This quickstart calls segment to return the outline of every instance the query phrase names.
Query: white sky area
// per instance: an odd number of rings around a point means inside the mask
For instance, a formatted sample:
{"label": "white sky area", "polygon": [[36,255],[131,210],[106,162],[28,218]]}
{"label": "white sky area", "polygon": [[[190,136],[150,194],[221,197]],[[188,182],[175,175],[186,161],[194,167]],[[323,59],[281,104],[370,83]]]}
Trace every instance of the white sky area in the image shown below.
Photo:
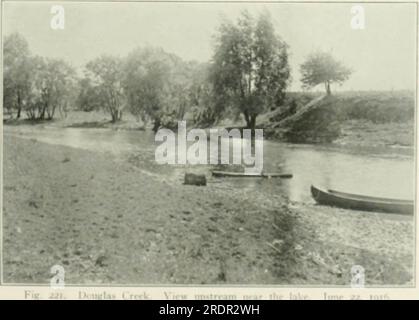
{"label": "white sky area", "polygon": [[[353,76],[338,90],[414,90],[416,85],[416,4],[364,4],[366,26],[364,30],[353,30],[350,25],[352,4],[262,3],[130,3],[31,2],[3,2],[3,36],[18,31],[28,40],[32,53],[44,56],[62,58],[81,70],[85,63],[101,54],[108,54],[124,56],[137,46],[158,46],[187,60],[209,61],[213,53],[213,37],[223,17],[235,20],[244,8],[255,16],[265,10],[270,12],[277,32],[289,46],[289,58],[292,74],[291,90],[301,90],[299,67],[307,55],[314,51],[321,50],[332,52],[335,57],[354,70]],[[53,30],[50,26],[51,15],[50,10],[53,4],[62,4],[65,10],[65,30]]]}

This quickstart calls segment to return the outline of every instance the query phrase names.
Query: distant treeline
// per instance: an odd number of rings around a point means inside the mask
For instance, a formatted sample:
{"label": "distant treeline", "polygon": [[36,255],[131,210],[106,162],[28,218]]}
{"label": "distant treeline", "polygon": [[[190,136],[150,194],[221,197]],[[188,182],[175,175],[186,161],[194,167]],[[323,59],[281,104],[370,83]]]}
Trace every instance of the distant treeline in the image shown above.
{"label": "distant treeline", "polygon": [[129,112],[145,123],[151,122],[154,130],[163,127],[173,128],[187,114],[197,126],[208,126],[225,117],[237,118],[241,115],[249,127],[254,127],[259,114],[282,105],[289,80],[290,72],[288,61],[287,45],[275,32],[270,16],[265,13],[255,19],[248,12],[244,12],[236,23],[224,19],[218,29],[214,38],[214,52],[210,62],[202,63],[187,61],[160,48],[147,47],[137,48],[124,57],[102,55],[87,63],[83,71],[84,75],[80,77],[73,67],[61,59],[52,59],[31,55],[27,41],[19,34],[15,33],[6,37],[4,43],[4,104],[5,112],[19,119],[24,112],[31,120],[52,120],[58,110],[64,117],[70,108],[86,111],[104,109],[111,117],[111,121],[116,122],[122,120],[124,112]]}
{"label": "distant treeline", "polygon": [[137,48],[124,58],[103,55],[87,63],[80,78],[72,66],[61,59],[45,58],[31,54],[26,39],[16,33],[6,37],[4,44],[4,93],[3,97],[4,113],[16,118],[25,117],[32,120],[52,120],[58,112],[64,118],[69,110],[80,110],[84,111],[103,110],[110,115],[112,123],[121,120],[124,112],[129,112],[146,123],[152,120],[155,130],[162,126],[171,127],[188,112],[192,114],[196,123],[204,122],[213,123],[218,119],[213,105],[212,90],[208,77],[208,64],[182,61],[184,60],[159,48]]}
{"label": "distant treeline", "polygon": [[[288,46],[276,33],[269,13],[263,13],[255,19],[245,10],[235,23],[224,19],[215,33],[212,59],[206,63],[187,61],[160,48],[142,47],[135,49],[124,57],[102,55],[87,63],[84,67],[82,76],[68,63],[61,59],[40,57],[32,54],[25,38],[17,33],[8,35],[4,42],[4,89],[3,102],[5,114],[18,118],[24,114],[30,120],[52,120],[58,112],[64,118],[70,110],[92,111],[100,109],[109,114],[112,122],[122,121],[124,113],[129,112],[145,124],[150,123],[155,131],[162,127],[175,128],[178,121],[186,118],[201,127],[210,126],[225,118],[236,120],[242,118],[248,128],[255,128],[257,116],[277,110],[281,111],[272,116],[272,121],[277,121],[298,111],[318,94],[286,92],[291,81],[288,57]],[[413,97],[396,93],[351,94],[338,99],[329,112],[338,114],[341,119],[365,119],[375,122],[408,121],[414,117]],[[322,84],[328,97],[332,96],[332,85],[341,84],[350,76],[352,70],[333,58],[330,53],[317,52],[309,55],[300,68],[303,87],[308,89]]]}

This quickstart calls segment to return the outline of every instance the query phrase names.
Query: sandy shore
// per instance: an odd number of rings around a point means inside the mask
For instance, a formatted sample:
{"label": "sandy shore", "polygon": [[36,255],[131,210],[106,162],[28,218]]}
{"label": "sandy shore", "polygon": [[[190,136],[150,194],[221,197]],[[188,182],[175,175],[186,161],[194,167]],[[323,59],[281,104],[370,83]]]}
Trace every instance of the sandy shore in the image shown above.
{"label": "sandy shore", "polygon": [[51,266],[59,264],[65,267],[66,283],[81,284],[309,284],[350,285],[350,268],[356,263],[366,268],[366,282],[371,285],[408,284],[412,282],[413,246],[413,218],[339,210],[330,208],[292,204],[279,194],[268,203],[258,201],[258,195],[239,190],[229,192],[215,185],[195,187],[165,182],[143,172],[128,162],[115,159],[112,155],[103,154],[12,137],[5,133],[4,138],[3,231],[3,275],[5,283],[49,283]]}

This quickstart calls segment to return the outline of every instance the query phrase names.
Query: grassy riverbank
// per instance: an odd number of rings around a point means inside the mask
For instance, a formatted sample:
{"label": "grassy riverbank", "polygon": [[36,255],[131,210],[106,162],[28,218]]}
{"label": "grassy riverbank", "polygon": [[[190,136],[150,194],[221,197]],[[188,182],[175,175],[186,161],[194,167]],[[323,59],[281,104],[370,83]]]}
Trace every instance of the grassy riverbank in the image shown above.
{"label": "grassy riverbank", "polygon": [[90,111],[92,112],[76,111],[74,110],[69,112],[65,117],[59,115],[52,120],[32,120],[24,118],[18,119],[9,115],[4,116],[4,125],[9,126],[31,125],[38,126],[50,126],[66,128],[107,128],[117,130],[144,130],[144,124],[139,121],[129,113],[124,113],[122,120],[114,123],[110,121],[110,117],[108,114],[101,111]]}
{"label": "grassy riverbank", "polygon": [[281,195],[275,195],[268,201],[259,198],[257,193],[250,193],[244,189],[228,190],[210,180],[207,187],[186,186],[146,172],[126,161],[116,159],[112,155],[41,143],[33,139],[22,139],[9,136],[6,129],[4,137],[3,232],[3,274],[5,283],[49,283],[51,266],[58,264],[65,266],[67,283],[160,284],[332,284],[350,285],[350,268],[356,263],[366,268],[366,283],[372,285],[407,284],[412,282],[413,244],[413,219],[409,217],[349,211],[317,206],[293,204]]}
{"label": "grassy riverbank", "polygon": [[[279,110],[271,111],[258,117],[257,126],[264,129],[265,138],[273,140],[301,143],[320,143],[324,142],[342,145],[369,147],[414,147],[414,118],[415,100],[412,92],[404,91],[396,91],[394,92],[352,92],[336,93],[330,97],[326,97],[319,93],[309,93],[297,92],[289,93],[283,105]],[[121,122],[111,123],[109,115],[101,111],[84,112],[80,111],[70,111],[66,117],[58,117],[52,121],[35,122],[24,119],[19,120],[6,118],[5,125],[15,126],[33,124],[33,125],[78,128],[107,128],[115,130],[145,130],[144,124],[126,111]],[[246,123],[225,119],[217,126],[222,127],[242,127]],[[193,129],[193,123],[187,120],[187,129]],[[290,113],[290,106],[294,106],[296,114]]]}
{"label": "grassy riverbank", "polygon": [[393,92],[352,92],[336,93],[330,96],[296,93],[290,94],[283,107],[277,111],[260,116],[259,125],[270,139],[299,143],[334,143],[342,145],[367,146],[375,147],[380,146],[390,146],[413,147],[414,143],[414,121],[415,97],[413,92],[405,91],[397,91]]}

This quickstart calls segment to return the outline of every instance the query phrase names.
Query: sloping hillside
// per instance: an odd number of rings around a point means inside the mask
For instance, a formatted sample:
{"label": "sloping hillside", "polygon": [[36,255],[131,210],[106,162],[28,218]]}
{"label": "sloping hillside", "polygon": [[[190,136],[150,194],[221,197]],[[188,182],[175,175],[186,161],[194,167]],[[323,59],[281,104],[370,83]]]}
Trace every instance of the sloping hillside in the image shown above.
{"label": "sloping hillside", "polygon": [[[365,139],[370,139],[362,131],[374,132],[375,127],[380,128],[380,135],[385,131],[401,130],[404,132],[391,132],[392,136],[400,137],[402,145],[408,145],[413,143],[413,129],[415,102],[413,93],[407,92],[353,92],[349,93],[342,93],[330,96],[318,96],[308,103],[298,108],[296,112],[277,121],[271,121],[281,113],[275,110],[261,117],[259,126],[265,128],[266,137],[297,143],[312,143],[331,142],[346,136],[361,137]],[[384,144],[398,144],[398,142],[387,138]],[[290,109],[286,105],[283,110]],[[351,128],[356,131],[351,133]],[[362,126],[356,125],[362,122]],[[298,101],[298,97],[294,98]]]}

